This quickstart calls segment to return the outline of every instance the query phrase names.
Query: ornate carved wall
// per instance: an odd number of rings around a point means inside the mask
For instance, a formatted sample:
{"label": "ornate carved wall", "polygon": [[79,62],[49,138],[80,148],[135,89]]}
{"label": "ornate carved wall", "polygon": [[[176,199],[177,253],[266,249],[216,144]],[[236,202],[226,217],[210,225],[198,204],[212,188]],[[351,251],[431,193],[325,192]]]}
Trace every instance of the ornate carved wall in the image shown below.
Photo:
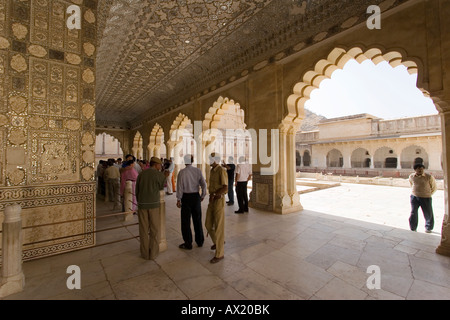
{"label": "ornate carved wall", "polygon": [[[51,239],[93,231],[95,226],[95,183],[94,179],[95,131],[95,63],[97,0],[0,0],[0,195],[0,223],[2,219],[5,206],[17,202],[23,207],[23,226],[31,226],[83,218],[88,220],[72,223],[67,223],[39,228],[25,229],[24,242],[24,259],[40,257],[91,245],[95,243],[93,234],[55,240]],[[66,13],[68,6],[77,4],[81,10],[81,29],[68,29],[66,22],[73,14]],[[37,245],[26,245],[38,241]]]}

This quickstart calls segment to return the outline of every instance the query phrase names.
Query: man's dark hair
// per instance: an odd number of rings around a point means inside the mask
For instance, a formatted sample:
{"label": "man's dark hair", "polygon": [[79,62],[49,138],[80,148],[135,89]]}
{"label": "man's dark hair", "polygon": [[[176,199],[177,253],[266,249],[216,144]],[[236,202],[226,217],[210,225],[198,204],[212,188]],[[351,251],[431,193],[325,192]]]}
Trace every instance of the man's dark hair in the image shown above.
{"label": "man's dark hair", "polygon": [[419,163],[415,164],[413,168],[414,168],[414,170],[418,169],[419,168],[424,168],[426,167],[422,164]]}

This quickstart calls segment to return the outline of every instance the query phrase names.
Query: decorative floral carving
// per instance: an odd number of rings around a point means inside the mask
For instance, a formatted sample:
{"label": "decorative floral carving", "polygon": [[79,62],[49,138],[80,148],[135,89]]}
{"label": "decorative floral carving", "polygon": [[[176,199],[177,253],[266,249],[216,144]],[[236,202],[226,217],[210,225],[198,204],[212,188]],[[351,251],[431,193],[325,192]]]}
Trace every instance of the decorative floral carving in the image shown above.
{"label": "decorative floral carving", "polygon": [[34,45],[30,45],[28,48],[29,53],[37,57],[43,58],[42,57],[46,56],[47,52],[45,48],[39,45],[32,44]]}
{"label": "decorative floral carving", "polygon": [[13,23],[12,26],[12,31],[14,35],[17,39],[22,40],[27,36],[28,32],[28,30],[26,26],[19,23]]}
{"label": "decorative floral carving", "polygon": [[81,63],[81,59],[80,56],[72,53],[66,53],[66,60],[71,64],[77,65]]}
{"label": "decorative floral carving", "polygon": [[33,116],[29,118],[28,121],[29,126],[33,128],[38,129],[44,126],[45,124],[45,120],[42,118],[38,116]]}
{"label": "decorative floral carving", "polygon": [[89,181],[89,180],[93,179],[94,173],[94,169],[91,167],[84,167],[81,171],[82,176],[85,181]]}
{"label": "decorative floral carving", "polygon": [[11,185],[17,185],[21,184],[24,180],[25,176],[25,170],[21,168],[16,168],[8,172],[8,178]]}
{"label": "decorative floral carving", "polygon": [[9,98],[9,103],[11,110],[18,114],[19,114],[25,111],[27,106],[27,102],[25,98],[20,96],[13,96]]}
{"label": "decorative floral carving", "polygon": [[82,114],[88,119],[92,117],[94,113],[95,109],[94,106],[88,103],[84,104],[83,103],[82,110]]}
{"label": "decorative floral carving", "polygon": [[8,122],[8,117],[2,114],[0,114],[0,126],[5,126]]}
{"label": "decorative floral carving", "polygon": [[95,159],[95,157],[94,152],[88,150],[84,152],[82,157],[84,162],[89,163],[93,163]]}
{"label": "decorative floral carving", "polygon": [[72,130],[77,130],[79,129],[81,125],[79,121],[74,119],[69,119],[71,120],[66,121],[65,126],[67,129]]}
{"label": "decorative floral carving", "polygon": [[11,58],[11,62],[10,64],[13,69],[18,72],[22,72],[26,70],[27,70],[27,64],[25,59],[22,55],[18,54],[16,54]]}
{"label": "decorative floral carving", "polygon": [[61,67],[57,66],[53,66],[51,69],[50,78],[52,82],[55,82],[62,83],[63,73],[63,71]]}
{"label": "decorative floral carving", "polygon": [[90,9],[86,11],[84,15],[84,19],[89,23],[95,23],[96,19],[95,20],[95,15]]}
{"label": "decorative floral carving", "polygon": [[91,133],[87,132],[83,134],[82,139],[82,145],[86,146],[90,146],[94,144],[95,142],[95,141]]}
{"label": "decorative floral carving", "polygon": [[57,174],[66,173],[70,170],[70,164],[67,147],[66,145],[55,142],[51,142],[43,145],[43,153],[41,157],[41,173],[53,173]]}
{"label": "decorative floral carving", "polygon": [[20,145],[26,142],[27,138],[26,135],[22,129],[12,129],[9,136],[9,140],[12,144],[19,145]]}
{"label": "decorative floral carving", "polygon": [[[95,50],[95,46],[89,42],[87,42],[83,44],[84,51],[86,55],[91,56],[94,54]],[[8,44],[9,46],[9,43]]]}
{"label": "decorative floral carving", "polygon": [[0,37],[0,49],[5,49],[9,48],[10,44],[10,43],[6,38],[2,37]]}
{"label": "decorative floral carving", "polygon": [[73,102],[77,102],[78,93],[77,91],[77,87],[73,84],[71,84],[67,86],[66,91],[66,101]]}
{"label": "decorative floral carving", "polygon": [[46,96],[46,84],[44,80],[40,79],[35,79],[32,90],[33,94],[33,96],[40,98],[45,98]]}
{"label": "decorative floral carving", "polygon": [[93,71],[91,69],[87,69],[83,71],[82,78],[86,83],[93,83],[95,79],[95,77]]}

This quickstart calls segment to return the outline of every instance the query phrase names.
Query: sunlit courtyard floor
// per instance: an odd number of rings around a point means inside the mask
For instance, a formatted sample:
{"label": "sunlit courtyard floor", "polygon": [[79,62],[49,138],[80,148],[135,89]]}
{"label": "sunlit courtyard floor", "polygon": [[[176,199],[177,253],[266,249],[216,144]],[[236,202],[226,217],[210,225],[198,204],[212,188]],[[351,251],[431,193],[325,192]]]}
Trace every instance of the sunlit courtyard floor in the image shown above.
{"label": "sunlit courtyard floor", "polygon": [[[425,234],[423,217],[420,212],[418,233],[410,231],[408,224],[409,210],[409,188],[348,184],[337,187],[301,194],[301,200],[304,210],[293,214],[279,215],[250,208],[250,212],[243,215],[234,214],[237,206],[226,206],[226,234],[225,259],[216,264],[208,263],[214,253],[210,250],[211,240],[207,237],[203,247],[184,252],[177,246],[183,242],[180,227],[180,211],[175,204],[175,196],[166,196],[166,231],[168,248],[153,261],[140,259],[138,239],[134,239],[23,263],[27,286],[23,292],[7,297],[7,299],[102,299],[215,300],[247,300],[362,299],[450,299],[450,258],[436,254],[435,250],[439,244],[444,208],[443,190],[438,190],[433,199],[436,224],[433,234]],[[106,232],[97,233],[97,244],[138,236],[138,228],[134,225],[129,227]],[[82,290],[68,290],[66,284],[67,277],[66,268],[70,265],[77,265],[81,268]],[[367,268],[373,265],[379,266],[381,275],[381,289],[369,289]],[[130,222],[124,222],[118,217],[97,220],[97,229],[123,224],[134,224],[138,221],[135,215]],[[97,202],[98,217],[111,212],[112,203]],[[202,204],[204,220],[207,206],[206,199]]]}

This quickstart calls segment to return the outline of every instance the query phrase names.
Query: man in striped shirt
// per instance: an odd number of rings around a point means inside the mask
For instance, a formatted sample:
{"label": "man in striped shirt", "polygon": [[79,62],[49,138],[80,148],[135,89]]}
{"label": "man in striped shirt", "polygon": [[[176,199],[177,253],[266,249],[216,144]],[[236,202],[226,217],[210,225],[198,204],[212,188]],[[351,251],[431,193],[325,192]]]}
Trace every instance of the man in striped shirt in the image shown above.
{"label": "man in striped shirt", "polygon": [[415,164],[414,167],[415,173],[413,173],[408,177],[412,188],[412,193],[410,197],[411,207],[411,214],[409,220],[411,230],[416,231],[418,223],[418,210],[421,206],[424,217],[426,221],[425,226],[425,233],[431,233],[434,226],[434,218],[432,206],[432,196],[437,189],[435,178],[431,175],[424,172],[424,164]]}
{"label": "man in striped shirt", "polygon": [[[202,225],[202,220],[201,203],[206,195],[206,182],[200,169],[191,165],[194,159],[192,155],[185,155],[184,160],[186,167],[179,172],[177,178],[176,192],[177,200],[177,207],[181,209],[181,229],[184,242],[178,247],[181,249],[192,250],[192,241],[193,243],[191,228],[191,215],[193,223],[195,235],[195,241],[199,247],[202,247],[204,241],[204,237]],[[200,196],[199,189],[203,189]]]}

